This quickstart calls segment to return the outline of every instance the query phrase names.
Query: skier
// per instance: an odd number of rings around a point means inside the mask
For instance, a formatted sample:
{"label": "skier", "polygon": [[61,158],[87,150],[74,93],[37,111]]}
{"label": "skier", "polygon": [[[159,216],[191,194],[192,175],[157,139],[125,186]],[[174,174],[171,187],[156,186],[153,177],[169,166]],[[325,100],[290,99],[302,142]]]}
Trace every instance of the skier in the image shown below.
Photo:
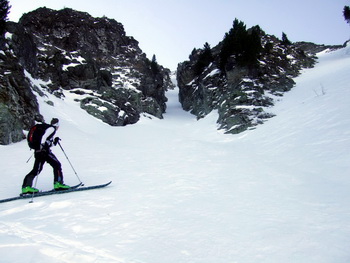
{"label": "skier", "polygon": [[[52,144],[57,145],[60,139],[59,137],[54,138],[55,133],[59,127],[59,121],[57,118],[53,118],[50,124],[42,123],[44,124],[39,124],[41,129],[43,129],[43,134],[38,140],[37,147],[33,148],[35,149],[34,157],[35,155],[35,162],[32,170],[25,176],[22,187],[22,194],[28,194],[37,193],[39,190],[31,186],[35,177],[41,172],[46,161],[52,166],[54,175],[54,189],[58,191],[61,190],[66,190],[70,188],[70,186],[64,184],[62,171],[61,164],[56,157],[51,151],[50,148]],[[32,133],[31,135],[33,138],[34,136]],[[36,129],[39,130],[39,128]],[[29,141],[29,135],[28,140]]]}

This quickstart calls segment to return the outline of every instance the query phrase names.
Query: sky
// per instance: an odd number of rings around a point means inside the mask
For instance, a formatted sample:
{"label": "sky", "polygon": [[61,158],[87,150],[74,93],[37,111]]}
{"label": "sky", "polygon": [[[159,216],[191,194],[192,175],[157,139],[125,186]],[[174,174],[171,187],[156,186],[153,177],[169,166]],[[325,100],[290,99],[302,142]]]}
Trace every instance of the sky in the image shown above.
{"label": "sky", "polygon": [[267,33],[281,38],[282,32],[286,33],[288,38],[293,42],[300,41],[306,41],[321,44],[342,44],[350,38],[350,25],[345,22],[342,12],[345,5],[350,6],[350,0],[217,0],[109,0],[10,0],[11,9],[9,16],[9,20],[17,22],[23,14],[44,6],[57,10],[67,7],[80,11],[87,12],[95,17],[107,16],[123,24],[126,34],[133,37],[139,42],[139,46],[149,59],[155,54],[158,63],[172,70],[176,70],[177,64],[186,60],[194,48],[202,48],[207,41],[212,47],[219,43],[232,26],[233,20],[237,18],[246,24],[247,28],[258,25]]}

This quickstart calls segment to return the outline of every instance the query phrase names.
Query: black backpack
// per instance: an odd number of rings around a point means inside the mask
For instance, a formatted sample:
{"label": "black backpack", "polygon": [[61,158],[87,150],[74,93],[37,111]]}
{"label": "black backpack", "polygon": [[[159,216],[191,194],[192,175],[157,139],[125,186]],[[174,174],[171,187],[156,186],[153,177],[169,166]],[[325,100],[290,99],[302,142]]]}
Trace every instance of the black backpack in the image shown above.
{"label": "black backpack", "polygon": [[39,150],[42,137],[44,134],[47,128],[51,127],[51,125],[44,123],[40,124],[37,124],[30,128],[30,129],[27,136],[27,141],[30,148],[35,150]]}

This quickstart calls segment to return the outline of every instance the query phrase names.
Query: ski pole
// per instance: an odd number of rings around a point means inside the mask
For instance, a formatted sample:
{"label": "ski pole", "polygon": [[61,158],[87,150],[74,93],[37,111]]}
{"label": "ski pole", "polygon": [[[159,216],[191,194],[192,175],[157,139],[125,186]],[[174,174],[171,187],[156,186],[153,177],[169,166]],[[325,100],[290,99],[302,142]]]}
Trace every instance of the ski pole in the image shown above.
{"label": "ski pole", "polygon": [[35,153],[31,154],[31,155],[26,162],[27,163],[30,161],[34,154]]}
{"label": "ski pole", "polygon": [[[39,175],[38,173],[35,180],[34,188],[36,188]],[[32,194],[31,201],[29,201],[29,203],[33,203],[34,201],[33,202],[34,196],[35,193],[33,192]]]}
{"label": "ski pole", "polygon": [[59,141],[58,140],[58,145],[59,145],[61,149],[69,163],[75,174],[79,181],[82,185],[82,186],[84,185],[80,179],[78,175],[73,166],[64,150],[61,145]]}

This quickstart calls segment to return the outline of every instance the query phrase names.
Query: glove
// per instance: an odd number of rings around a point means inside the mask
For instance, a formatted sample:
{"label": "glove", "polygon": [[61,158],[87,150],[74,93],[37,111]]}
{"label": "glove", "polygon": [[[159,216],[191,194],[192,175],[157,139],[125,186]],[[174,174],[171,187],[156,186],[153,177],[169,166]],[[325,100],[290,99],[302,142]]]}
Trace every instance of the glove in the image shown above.
{"label": "glove", "polygon": [[46,140],[44,144],[42,144],[42,150],[47,151],[45,150],[49,150],[52,145],[52,142],[50,140]]}
{"label": "glove", "polygon": [[58,144],[61,139],[59,137],[55,137],[53,143],[55,146]]}

